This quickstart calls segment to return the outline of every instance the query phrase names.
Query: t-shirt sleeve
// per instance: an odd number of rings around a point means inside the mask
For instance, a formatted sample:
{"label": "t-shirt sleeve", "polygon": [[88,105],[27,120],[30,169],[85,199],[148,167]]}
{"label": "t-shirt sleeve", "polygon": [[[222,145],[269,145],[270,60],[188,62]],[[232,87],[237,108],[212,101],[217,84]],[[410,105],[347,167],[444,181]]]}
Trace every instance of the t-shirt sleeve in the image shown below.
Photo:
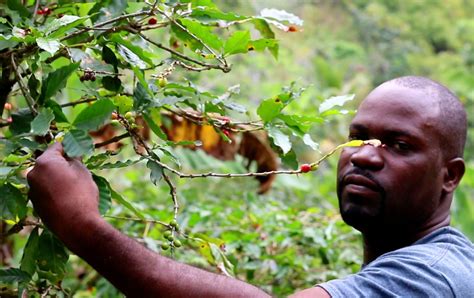
{"label": "t-shirt sleeve", "polygon": [[382,257],[374,261],[356,274],[350,275],[345,278],[334,280],[317,285],[323,288],[333,297],[453,297],[454,293],[446,280],[444,275],[428,263],[422,261],[414,257],[406,256],[392,256]]}

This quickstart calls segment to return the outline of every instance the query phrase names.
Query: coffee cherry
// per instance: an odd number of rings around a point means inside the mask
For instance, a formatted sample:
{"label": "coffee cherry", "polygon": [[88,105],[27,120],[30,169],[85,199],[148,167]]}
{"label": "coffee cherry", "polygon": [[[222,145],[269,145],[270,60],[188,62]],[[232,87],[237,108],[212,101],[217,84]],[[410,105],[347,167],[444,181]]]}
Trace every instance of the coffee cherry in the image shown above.
{"label": "coffee cherry", "polygon": [[38,15],[43,15],[44,13],[45,12],[41,9],[40,8],[37,12]]}
{"label": "coffee cherry", "polygon": [[125,113],[125,114],[124,116],[126,120],[131,121],[132,121],[134,117],[133,113],[129,111],[130,112]]}
{"label": "coffee cherry", "polygon": [[111,119],[115,120],[118,119],[118,114],[116,112],[112,112],[111,117]]}
{"label": "coffee cherry", "polygon": [[164,250],[168,250],[170,248],[170,244],[168,243],[165,243],[161,244],[161,249]]}
{"label": "coffee cherry", "polygon": [[168,239],[168,237],[172,235],[172,232],[169,230],[168,230],[163,233],[163,237],[166,239]]}
{"label": "coffee cherry", "polygon": [[180,240],[174,240],[173,243],[174,247],[178,248],[182,246],[182,244]]}
{"label": "coffee cherry", "polygon": [[304,165],[301,165],[300,169],[302,173],[306,173],[310,171],[311,171],[311,165],[307,164],[302,164]]}
{"label": "coffee cherry", "polygon": [[229,130],[225,129],[224,130],[223,128],[222,133],[228,137],[230,137],[231,134]]}
{"label": "coffee cherry", "polygon": [[172,227],[177,227],[178,225],[177,221],[174,219],[170,221],[169,225]]}
{"label": "coffee cherry", "polygon": [[148,22],[149,25],[155,25],[157,23],[157,19],[152,17],[152,18],[149,19]]}
{"label": "coffee cherry", "polygon": [[90,80],[92,81],[96,81],[96,77],[95,74],[91,74],[91,76]]}
{"label": "coffee cherry", "polygon": [[166,78],[164,77],[160,77],[158,80],[158,85],[162,88],[166,86],[167,84],[168,83]]}
{"label": "coffee cherry", "polygon": [[7,120],[8,123],[12,123],[13,121],[12,117],[9,117]]}
{"label": "coffee cherry", "polygon": [[4,105],[4,109],[7,110],[11,110],[12,109],[12,105],[9,103],[5,103]]}

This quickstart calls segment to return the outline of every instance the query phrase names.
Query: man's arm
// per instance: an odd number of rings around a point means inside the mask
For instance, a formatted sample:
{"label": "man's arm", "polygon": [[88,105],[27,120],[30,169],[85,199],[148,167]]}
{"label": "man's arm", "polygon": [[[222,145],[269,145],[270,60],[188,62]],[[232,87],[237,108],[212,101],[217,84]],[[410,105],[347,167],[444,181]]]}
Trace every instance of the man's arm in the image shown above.
{"label": "man's arm", "polygon": [[160,296],[173,297],[185,296],[228,297],[269,297],[266,293],[251,285],[235,279],[209,272],[171,260],[147,249],[137,242],[122,234],[102,219],[98,211],[98,191],[90,173],[79,160],[65,158],[61,144],[55,144],[37,159],[35,168],[27,175],[30,188],[29,195],[36,210],[45,223],[64,243],[68,248],[86,261],[128,297],[156,297]]}

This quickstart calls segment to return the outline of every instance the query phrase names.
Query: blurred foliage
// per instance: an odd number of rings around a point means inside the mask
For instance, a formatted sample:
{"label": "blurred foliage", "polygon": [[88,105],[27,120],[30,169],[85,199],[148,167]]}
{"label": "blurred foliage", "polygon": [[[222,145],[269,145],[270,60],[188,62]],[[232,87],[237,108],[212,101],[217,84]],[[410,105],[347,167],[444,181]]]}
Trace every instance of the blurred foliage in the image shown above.
{"label": "blurred foliage", "polygon": [[[426,76],[439,81],[450,88],[460,97],[468,112],[469,132],[465,156],[467,168],[465,176],[455,195],[452,222],[474,241],[474,234],[474,49],[474,2],[465,0],[379,1],[231,1],[214,1],[222,11],[243,15],[259,15],[262,10],[270,7],[287,11],[304,20],[303,26],[295,25],[295,30],[272,32],[279,43],[277,58],[270,50],[264,54],[251,51],[242,55],[228,56],[232,71],[224,75],[220,70],[197,72],[175,71],[167,77],[169,82],[189,82],[203,93],[224,94],[232,86],[240,83],[240,93],[232,96],[233,103],[247,107],[247,114],[227,109],[224,114],[239,122],[263,118],[256,108],[264,101],[282,93],[282,87],[295,82],[292,90],[306,89],[297,98],[288,102],[284,112],[289,115],[320,116],[319,107],[329,97],[355,93],[356,99],[334,115],[325,117],[323,122],[315,121],[308,132],[319,145],[319,150],[313,150],[288,130],[284,131],[291,139],[291,152],[282,158],[284,167],[313,161],[346,139],[348,123],[358,102],[376,85],[391,78],[408,74]],[[149,182],[149,170],[143,161],[125,168],[96,170],[96,174],[106,178],[112,186],[134,208],[130,208],[115,196],[106,215],[114,226],[156,251],[182,261],[219,273],[221,264],[226,263],[225,270],[278,296],[283,296],[326,280],[343,276],[359,270],[363,258],[359,233],[344,224],[339,217],[335,189],[336,158],[331,158],[316,171],[304,175],[278,176],[269,193],[257,195],[258,183],[252,178],[223,179],[219,178],[173,179],[181,207],[177,222],[188,237],[181,236],[183,248],[163,251],[160,246],[168,241],[163,236],[166,230],[160,223],[142,221],[139,216],[168,223],[174,218],[168,186],[162,181],[155,185]],[[43,275],[33,278],[36,288],[53,296],[72,294],[76,297],[116,297],[120,294],[85,263],[74,256],[70,256],[60,288],[51,286],[56,277]],[[172,149],[174,157],[162,156],[169,165],[175,159],[180,161],[183,172],[222,172],[247,173],[243,159],[223,162],[198,151],[177,147]],[[12,255],[5,258],[7,267],[21,267],[23,255],[31,243],[52,236],[43,233],[36,238],[37,232],[26,229],[5,239],[5,244],[12,247]],[[96,87],[81,88],[78,74],[73,74],[59,101],[65,103],[79,98]],[[124,141],[125,145],[119,156],[108,156],[108,162],[135,159],[130,141]],[[15,107],[27,107],[18,89],[9,100]],[[235,23],[235,31],[249,31],[253,37],[259,32],[259,28]],[[78,106],[65,111],[66,116],[73,120],[84,108]],[[167,58],[162,53],[154,52],[149,59],[157,61]],[[13,284],[22,284],[28,277],[17,273]],[[134,81],[124,81],[125,91],[134,92]],[[50,67],[56,69],[69,63],[60,59]],[[160,30],[153,37],[158,39],[170,37]],[[4,223],[3,232],[12,227],[14,222]],[[232,35],[225,29],[219,34],[228,38]],[[121,65],[128,62],[118,55]],[[4,111],[3,118],[8,118],[10,111]],[[47,57],[44,53],[39,59],[44,62]],[[48,112],[42,116],[48,123]],[[45,125],[34,125],[39,131]]]}

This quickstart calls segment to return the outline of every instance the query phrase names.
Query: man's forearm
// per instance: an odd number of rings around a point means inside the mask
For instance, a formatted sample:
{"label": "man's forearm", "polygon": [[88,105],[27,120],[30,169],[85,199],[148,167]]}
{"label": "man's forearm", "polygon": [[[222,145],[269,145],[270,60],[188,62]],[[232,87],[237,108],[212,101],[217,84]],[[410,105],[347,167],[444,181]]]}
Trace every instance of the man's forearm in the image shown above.
{"label": "man's forearm", "polygon": [[69,231],[60,237],[71,250],[86,261],[120,290],[129,297],[174,297],[189,296],[198,297],[202,296],[209,297],[269,297],[266,293],[251,285],[229,277],[212,273],[177,262],[162,256],[147,249],[137,242],[122,234],[102,219],[94,218],[77,224]]}

